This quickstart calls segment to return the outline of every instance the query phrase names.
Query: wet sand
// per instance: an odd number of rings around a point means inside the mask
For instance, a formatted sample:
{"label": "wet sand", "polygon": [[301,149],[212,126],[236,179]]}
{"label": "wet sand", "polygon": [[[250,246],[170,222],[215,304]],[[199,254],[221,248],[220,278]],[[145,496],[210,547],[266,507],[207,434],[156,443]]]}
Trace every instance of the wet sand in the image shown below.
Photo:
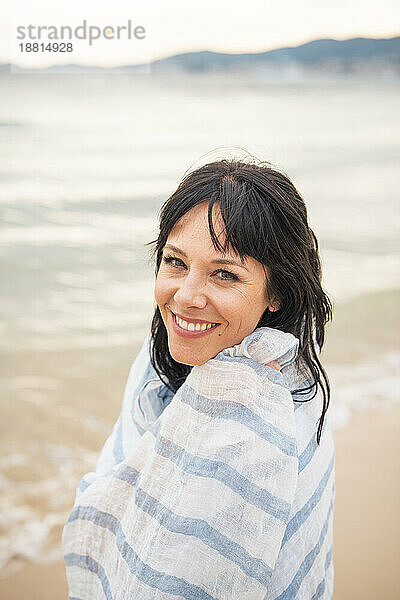
{"label": "wet sand", "polygon": [[[400,521],[397,515],[400,505],[399,457],[400,453],[400,407],[388,410],[355,413],[349,426],[334,432],[336,451],[336,492],[334,538],[335,589],[334,600],[371,600],[400,597],[400,586],[397,572],[398,558],[398,540],[400,536]],[[0,580],[0,597],[5,600],[64,600],[68,597],[63,562],[50,565],[39,565],[27,564],[16,573]]]}
{"label": "wet sand", "polygon": [[400,597],[400,580],[398,575],[400,526],[399,512],[400,504],[400,407],[383,412],[371,411],[356,414],[347,428],[335,432],[336,456],[336,492],[334,532],[335,600],[361,600],[392,599]]}

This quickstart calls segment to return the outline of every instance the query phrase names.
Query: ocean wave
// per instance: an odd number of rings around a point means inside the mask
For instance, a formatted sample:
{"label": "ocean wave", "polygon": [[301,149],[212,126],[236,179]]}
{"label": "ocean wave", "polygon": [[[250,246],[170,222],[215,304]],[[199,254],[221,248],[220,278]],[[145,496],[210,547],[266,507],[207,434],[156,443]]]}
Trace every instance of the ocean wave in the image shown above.
{"label": "ocean wave", "polygon": [[368,359],[355,364],[331,364],[327,366],[332,390],[331,403],[329,409],[332,429],[340,429],[348,426],[354,413],[366,410],[380,410],[385,411],[400,402],[400,351],[395,350],[384,353],[375,360]]}

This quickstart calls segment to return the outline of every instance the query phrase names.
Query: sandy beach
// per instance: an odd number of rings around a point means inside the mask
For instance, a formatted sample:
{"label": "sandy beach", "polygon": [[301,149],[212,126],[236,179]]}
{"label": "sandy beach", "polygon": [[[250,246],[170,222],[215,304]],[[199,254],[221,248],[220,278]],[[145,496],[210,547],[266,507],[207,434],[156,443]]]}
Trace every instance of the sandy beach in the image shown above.
{"label": "sandy beach", "polygon": [[[336,493],[334,534],[335,600],[360,600],[393,599],[400,596],[400,586],[397,572],[398,556],[398,540],[400,536],[400,520],[396,517],[400,502],[399,457],[400,453],[400,407],[388,410],[360,412],[354,415],[349,426],[334,432],[336,451]],[[63,562],[50,565],[27,564],[15,574],[0,580],[0,597],[4,600],[64,600],[68,597]]]}
{"label": "sandy beach", "polygon": [[335,600],[362,600],[393,599],[399,597],[400,587],[396,565],[398,565],[398,541],[400,534],[400,522],[398,516],[400,500],[399,458],[400,454],[400,408],[395,408],[384,412],[372,411],[356,413],[348,428],[334,432],[336,451],[336,493],[334,531]]}

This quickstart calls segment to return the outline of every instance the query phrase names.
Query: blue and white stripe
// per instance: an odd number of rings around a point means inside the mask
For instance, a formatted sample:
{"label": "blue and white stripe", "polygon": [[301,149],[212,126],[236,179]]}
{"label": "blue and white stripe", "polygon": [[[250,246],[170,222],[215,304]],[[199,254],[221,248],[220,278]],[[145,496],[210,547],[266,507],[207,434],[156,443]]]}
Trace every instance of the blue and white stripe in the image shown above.
{"label": "blue and white stripe", "polygon": [[[320,394],[309,402],[295,405],[291,391],[305,385],[294,366],[299,342],[290,334],[267,328],[259,328],[239,345],[225,350],[203,365],[193,368],[184,384],[174,396],[159,379],[150,362],[150,335],[130,370],[120,416],[98,459],[95,471],[86,475],[79,484],[74,507],[62,534],[70,596],[70,600],[123,599],[134,598],[139,600],[177,598],[223,600],[303,600],[332,599],[333,589],[332,537],[334,496],[334,450],[329,420],[325,422],[320,445],[316,444],[316,425],[321,409]],[[274,359],[283,366],[280,373],[264,365]]]}

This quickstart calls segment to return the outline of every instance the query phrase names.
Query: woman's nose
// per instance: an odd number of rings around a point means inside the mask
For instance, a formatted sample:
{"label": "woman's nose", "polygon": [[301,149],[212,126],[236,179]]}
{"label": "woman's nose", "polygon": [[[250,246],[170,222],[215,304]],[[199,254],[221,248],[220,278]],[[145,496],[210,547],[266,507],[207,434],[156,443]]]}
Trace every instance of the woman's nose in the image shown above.
{"label": "woman's nose", "polygon": [[174,295],[174,300],[178,306],[187,307],[193,306],[197,308],[204,308],[207,303],[202,284],[199,278],[189,273],[180,283],[179,286]]}

